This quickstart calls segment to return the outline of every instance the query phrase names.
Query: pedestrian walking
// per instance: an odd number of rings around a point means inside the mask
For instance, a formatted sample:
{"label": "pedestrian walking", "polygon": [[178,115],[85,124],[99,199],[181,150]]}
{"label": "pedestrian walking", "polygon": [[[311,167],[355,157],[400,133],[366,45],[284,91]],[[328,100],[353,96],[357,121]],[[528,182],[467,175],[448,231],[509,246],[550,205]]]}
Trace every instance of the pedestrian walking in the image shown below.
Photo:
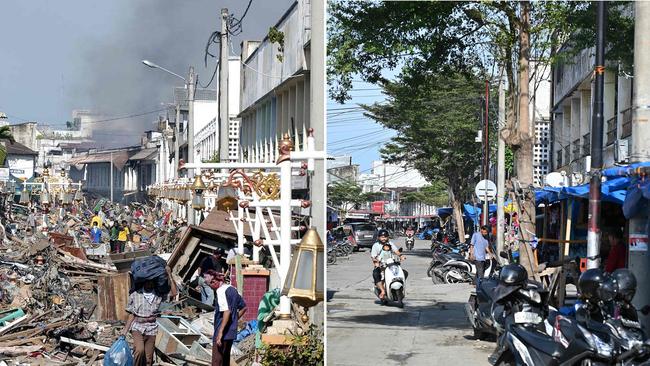
{"label": "pedestrian walking", "polygon": [[36,230],[36,224],[35,209],[31,209],[33,210],[30,210],[27,220],[27,226],[32,229],[30,230],[33,232],[37,231]]}
{"label": "pedestrian walking", "polygon": [[114,221],[110,221],[110,226],[108,227],[109,231],[109,240],[111,253],[118,253],[119,251],[118,241],[119,231],[117,223]]}
{"label": "pedestrian walking", "polygon": [[[163,295],[158,292],[156,288],[155,281],[146,281],[140,290],[132,292],[129,296],[126,310],[129,315],[123,331],[122,335],[126,336],[129,331],[131,331],[134,343],[134,366],[149,366],[153,364],[153,358],[156,335],[158,330],[158,326],[156,320],[160,314],[160,305],[163,299]],[[171,289],[169,294],[170,298],[175,298],[177,291],[175,282],[173,281],[170,268],[166,267],[169,284]]]}
{"label": "pedestrian walking", "polygon": [[477,287],[483,277],[484,273],[486,259],[492,256],[492,251],[489,244],[488,227],[486,226],[482,226],[479,232],[475,232],[471,238],[470,247],[470,260],[474,261],[476,268],[476,283]]}
{"label": "pedestrian walking", "polygon": [[626,267],[626,256],[627,258],[626,248],[622,242],[622,237],[620,229],[615,229],[607,233],[607,237],[610,244],[610,250],[606,262],[605,266],[605,270],[610,273],[614,272],[617,269]]}
{"label": "pedestrian walking", "polygon": [[233,342],[236,338],[238,322],[246,312],[247,308],[245,303],[242,297],[235,288],[225,282],[224,274],[211,270],[206,273],[211,279],[210,286],[216,290],[217,298],[215,307],[214,328],[212,355],[212,366],[230,365],[230,354]]}

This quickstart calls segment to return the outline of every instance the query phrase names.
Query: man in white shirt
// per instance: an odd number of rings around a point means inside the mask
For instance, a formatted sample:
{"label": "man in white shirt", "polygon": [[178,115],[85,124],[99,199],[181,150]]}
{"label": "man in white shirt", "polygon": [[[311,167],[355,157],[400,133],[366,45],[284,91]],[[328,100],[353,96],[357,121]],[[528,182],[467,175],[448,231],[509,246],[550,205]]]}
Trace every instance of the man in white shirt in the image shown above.
{"label": "man in white shirt", "polygon": [[[381,278],[381,260],[382,252],[386,251],[390,251],[399,256],[401,261],[405,260],[405,256],[401,254],[401,250],[394,245],[389,239],[389,235],[388,231],[384,229],[380,229],[377,234],[378,240],[372,247],[371,252],[371,259],[373,263],[373,278],[375,285],[380,291],[379,296],[382,300],[385,296],[385,286]],[[403,270],[406,278],[408,276],[407,271]]]}

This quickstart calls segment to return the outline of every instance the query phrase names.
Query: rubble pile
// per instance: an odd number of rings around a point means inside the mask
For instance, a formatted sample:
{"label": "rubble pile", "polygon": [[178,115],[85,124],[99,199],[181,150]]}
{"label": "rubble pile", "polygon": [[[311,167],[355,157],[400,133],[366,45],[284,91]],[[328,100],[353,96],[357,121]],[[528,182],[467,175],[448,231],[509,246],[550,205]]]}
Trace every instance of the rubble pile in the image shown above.
{"label": "rubble pile", "polygon": [[[103,198],[89,205],[81,203],[70,208],[44,211],[36,205],[29,207],[10,204],[2,216],[0,228],[0,365],[52,365],[101,364],[103,354],[123,331],[124,321],[119,319],[107,320],[97,307],[101,306],[99,296],[102,291],[100,279],[112,278],[119,273],[115,263],[127,254],[110,253],[108,242],[110,238],[109,225],[102,225],[101,243],[92,243],[90,236],[91,221],[96,217],[103,221],[125,220],[131,223],[132,239],[125,251],[132,254],[141,251],[149,255],[154,252],[162,252],[173,247],[174,241],[181,231],[181,225],[169,227],[163,217],[159,218],[147,206],[139,204],[124,206],[110,204]],[[28,226],[30,214],[35,216],[39,227],[34,230]],[[114,299],[111,305],[124,308],[125,299]]]}

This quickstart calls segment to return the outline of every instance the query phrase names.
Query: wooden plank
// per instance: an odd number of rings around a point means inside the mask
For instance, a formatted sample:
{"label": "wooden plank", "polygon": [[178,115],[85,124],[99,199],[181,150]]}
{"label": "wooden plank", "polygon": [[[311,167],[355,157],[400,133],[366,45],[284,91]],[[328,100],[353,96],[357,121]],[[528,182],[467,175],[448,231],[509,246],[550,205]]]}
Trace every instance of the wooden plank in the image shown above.
{"label": "wooden plank", "polygon": [[128,300],[130,284],[129,273],[119,273],[114,275],[106,275],[98,277],[98,300],[97,307],[98,313],[101,319],[110,320],[119,320],[126,321],[128,317],[126,311],[126,307]]}
{"label": "wooden plank", "polygon": [[99,345],[92,343],[77,340],[65,337],[60,337],[60,341],[67,343],[81,346],[94,349],[101,351],[106,352],[110,347]]}

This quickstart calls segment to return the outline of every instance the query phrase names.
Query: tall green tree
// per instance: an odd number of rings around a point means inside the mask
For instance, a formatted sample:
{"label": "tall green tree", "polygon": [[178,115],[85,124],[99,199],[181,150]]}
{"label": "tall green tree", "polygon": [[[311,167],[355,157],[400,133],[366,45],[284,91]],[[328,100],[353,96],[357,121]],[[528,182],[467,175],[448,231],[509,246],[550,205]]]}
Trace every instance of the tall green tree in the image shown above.
{"label": "tall green tree", "polygon": [[[570,63],[571,55],[594,45],[595,13],[593,2],[551,1],[425,2],[395,2],[335,1],[330,3],[329,15],[328,80],[330,96],[341,102],[349,99],[353,77],[381,85],[386,84],[385,70],[400,69],[402,81],[414,88],[429,74],[459,73],[472,76],[486,69],[494,76],[499,68],[503,68],[507,84],[507,120],[502,136],[514,154],[515,166],[514,175],[523,187],[532,187],[532,151],[534,124],[529,115],[530,96],[537,90],[536,81],[545,79],[550,65],[556,62]],[[623,56],[632,49],[633,25],[625,2],[610,2],[609,11],[607,59],[632,60]],[[524,242],[535,232],[535,207],[531,189],[522,205],[521,222]],[[525,245],[521,263],[532,270],[532,258],[530,248]],[[561,47],[565,52],[557,53]]]}
{"label": "tall green tree", "polygon": [[443,75],[427,75],[419,76],[419,82],[415,85],[408,80],[383,83],[384,91],[388,96],[388,103],[366,105],[367,115],[382,125],[396,131],[397,135],[380,150],[385,161],[393,163],[406,163],[416,169],[429,181],[442,183],[448,190],[454,213],[460,237],[464,237],[464,229],[462,223],[462,204],[481,165],[481,145],[474,141],[480,119],[477,110],[485,84],[477,78],[456,73]]}
{"label": "tall green tree", "polygon": [[7,125],[0,127],[0,164],[4,166],[7,155],[6,145],[5,141],[7,141],[11,144],[15,143],[15,139],[11,131],[10,126]]}
{"label": "tall green tree", "polygon": [[327,190],[328,198],[328,203],[334,207],[338,207],[341,213],[344,214],[348,212],[354,205],[365,202],[362,192],[362,188],[354,182],[344,180],[340,180],[330,185]]}
{"label": "tall green tree", "polygon": [[419,190],[402,194],[401,199],[402,202],[417,202],[438,207],[442,207],[449,204],[449,197],[447,185],[442,180],[436,180],[431,184],[421,188]]}

